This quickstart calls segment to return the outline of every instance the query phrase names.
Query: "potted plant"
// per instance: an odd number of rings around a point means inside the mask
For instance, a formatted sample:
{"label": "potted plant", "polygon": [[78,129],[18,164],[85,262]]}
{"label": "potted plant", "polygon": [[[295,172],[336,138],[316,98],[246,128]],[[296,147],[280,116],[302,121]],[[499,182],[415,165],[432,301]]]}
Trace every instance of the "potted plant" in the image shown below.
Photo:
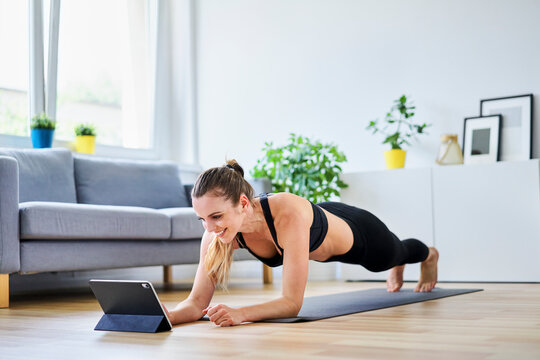
{"label": "potted plant", "polygon": [[31,136],[32,144],[34,148],[51,148],[54,135],[54,131],[56,127],[56,122],[48,117],[45,113],[41,113],[32,117],[30,128],[31,128]]}
{"label": "potted plant", "polygon": [[309,138],[290,134],[289,143],[281,147],[274,147],[272,142],[265,144],[263,157],[259,159],[250,173],[255,179],[264,177],[271,180],[273,192],[290,192],[306,198],[315,203],[329,200],[332,195],[339,196],[341,189],[348,186],[339,177],[342,171],[340,164],[346,161],[346,156],[332,144],[324,144],[319,141],[312,142]]}
{"label": "potted plant", "polygon": [[414,124],[412,120],[415,108],[407,99],[406,95],[402,95],[399,99],[395,100],[393,105],[383,121],[387,124],[380,124],[378,119],[371,121],[366,129],[373,131],[373,134],[380,132],[386,136],[382,144],[390,144],[391,150],[385,151],[384,155],[386,163],[387,169],[403,168],[405,163],[406,151],[402,149],[402,144],[411,145],[409,141],[411,138],[415,138],[417,134],[424,134],[427,127],[431,126],[431,124]]}
{"label": "potted plant", "polygon": [[95,151],[95,145],[96,131],[93,125],[87,124],[80,124],[75,127],[76,140],[75,138],[75,147],[77,152],[82,153],[93,154]]}

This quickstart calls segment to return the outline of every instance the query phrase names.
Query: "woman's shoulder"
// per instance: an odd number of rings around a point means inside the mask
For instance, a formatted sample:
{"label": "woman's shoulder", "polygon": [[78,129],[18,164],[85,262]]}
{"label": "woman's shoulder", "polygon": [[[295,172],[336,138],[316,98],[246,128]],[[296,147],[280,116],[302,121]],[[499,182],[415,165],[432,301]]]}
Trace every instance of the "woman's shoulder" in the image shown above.
{"label": "woman's shoulder", "polygon": [[268,196],[268,200],[272,213],[273,217],[284,217],[288,218],[292,220],[307,214],[308,215],[311,210],[311,206],[309,201],[297,195],[290,193],[282,192],[284,193],[275,193]]}
{"label": "woman's shoulder", "polygon": [[281,192],[279,193],[272,193],[268,194],[268,201],[272,204],[277,204],[281,205],[285,204],[289,205],[300,204],[305,203],[307,200],[297,195],[290,193],[285,192]]}

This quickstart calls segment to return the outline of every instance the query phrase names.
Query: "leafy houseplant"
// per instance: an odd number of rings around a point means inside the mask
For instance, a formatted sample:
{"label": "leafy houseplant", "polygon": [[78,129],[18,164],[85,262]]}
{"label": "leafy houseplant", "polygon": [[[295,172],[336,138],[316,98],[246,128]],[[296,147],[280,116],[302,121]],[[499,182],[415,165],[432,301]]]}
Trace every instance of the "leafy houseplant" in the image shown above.
{"label": "leafy houseplant", "polygon": [[263,148],[264,156],[257,161],[256,165],[250,172],[254,178],[266,177],[270,179],[274,192],[289,192],[306,198],[311,201],[316,203],[329,200],[332,195],[339,196],[341,189],[349,186],[339,179],[342,169],[339,164],[346,162],[346,156],[332,144],[324,144],[319,141],[312,142],[309,138],[290,133],[289,143],[280,147],[274,147],[273,142],[266,142]]}
{"label": "leafy houseplant", "polygon": [[96,131],[94,125],[84,124],[80,124],[75,127],[75,133],[76,137],[75,142],[75,147],[77,152],[82,153],[93,154],[95,151],[95,145]]}
{"label": "leafy houseplant", "polygon": [[380,124],[378,119],[370,121],[367,130],[372,130],[374,134],[378,132],[382,133],[385,137],[383,144],[390,144],[392,150],[384,152],[387,164],[387,168],[400,168],[404,167],[405,157],[406,152],[402,149],[402,145],[411,145],[409,140],[416,137],[416,135],[425,133],[425,129],[432,124],[418,124],[413,123],[412,119],[415,114],[415,107],[408,100],[406,95],[402,95],[399,99],[395,100],[390,110],[386,115],[384,121],[387,124]]}
{"label": "leafy houseplant", "polygon": [[52,144],[54,133],[56,126],[56,122],[52,119],[48,117],[45,113],[41,113],[32,117],[30,126],[31,130],[31,137],[32,143],[34,148],[50,148]]}

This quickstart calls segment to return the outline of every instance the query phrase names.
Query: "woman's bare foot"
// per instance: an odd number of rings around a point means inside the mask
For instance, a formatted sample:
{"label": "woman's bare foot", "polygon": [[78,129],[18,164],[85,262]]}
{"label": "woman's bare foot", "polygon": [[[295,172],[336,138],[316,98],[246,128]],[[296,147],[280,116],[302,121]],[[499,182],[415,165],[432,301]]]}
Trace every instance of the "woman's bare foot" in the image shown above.
{"label": "woman's bare foot", "polygon": [[420,278],[414,292],[431,292],[435,286],[437,282],[437,266],[439,255],[438,251],[434,247],[430,247],[428,257],[421,264],[421,271]]}
{"label": "woman's bare foot", "polygon": [[403,284],[403,270],[404,272],[405,265],[400,265],[402,266],[396,266],[391,269],[388,276],[387,281],[387,291],[390,292],[398,292],[401,288]]}

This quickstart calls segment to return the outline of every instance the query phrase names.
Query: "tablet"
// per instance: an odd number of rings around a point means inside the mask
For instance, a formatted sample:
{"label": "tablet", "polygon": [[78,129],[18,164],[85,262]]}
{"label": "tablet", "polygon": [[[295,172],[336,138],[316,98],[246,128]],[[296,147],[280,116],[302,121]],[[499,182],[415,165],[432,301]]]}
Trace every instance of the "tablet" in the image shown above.
{"label": "tablet", "polygon": [[160,301],[152,285],[149,281],[126,280],[103,280],[93,279],[89,281],[90,287],[104,312],[103,316],[95,329],[96,330],[128,331],[145,332],[158,332],[171,330],[172,326]]}

